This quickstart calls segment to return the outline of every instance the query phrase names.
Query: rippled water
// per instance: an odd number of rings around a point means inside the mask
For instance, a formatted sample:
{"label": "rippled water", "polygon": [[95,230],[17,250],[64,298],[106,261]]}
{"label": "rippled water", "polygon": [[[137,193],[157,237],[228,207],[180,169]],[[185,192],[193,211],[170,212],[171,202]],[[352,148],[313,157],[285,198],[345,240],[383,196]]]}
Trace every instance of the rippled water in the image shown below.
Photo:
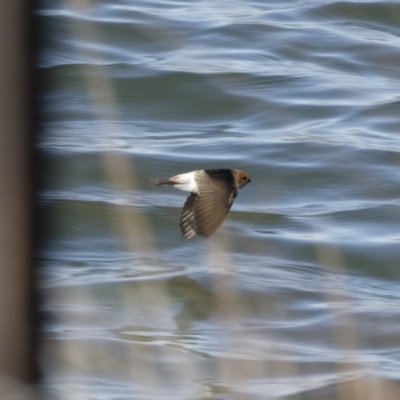
{"label": "rippled water", "polygon": [[[75,1],[40,1],[36,15],[42,31],[37,63],[42,87],[38,100],[41,122],[37,144],[42,158],[43,184],[37,200],[43,223],[39,277],[43,319],[40,358],[43,394],[52,399],[377,399],[400,398],[400,230],[400,143],[398,139],[400,102],[400,5],[393,1],[199,1]],[[179,216],[187,194],[170,188],[152,187],[150,179],[205,168],[239,168],[247,171],[255,182],[241,190],[224,224],[210,239],[180,237]]]}

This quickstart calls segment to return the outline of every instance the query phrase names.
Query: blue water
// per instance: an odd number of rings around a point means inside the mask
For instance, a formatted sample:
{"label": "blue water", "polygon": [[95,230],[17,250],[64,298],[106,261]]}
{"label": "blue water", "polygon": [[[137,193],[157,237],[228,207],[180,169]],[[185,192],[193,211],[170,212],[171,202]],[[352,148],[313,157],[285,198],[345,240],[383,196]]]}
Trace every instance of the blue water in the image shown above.
{"label": "blue water", "polygon": [[[41,32],[37,61],[41,86],[37,101],[40,113],[40,129],[36,143],[42,158],[43,184],[37,198],[43,225],[40,253],[39,285],[43,299],[40,362],[43,378],[40,386],[44,396],[53,399],[311,399],[368,400],[400,398],[400,341],[400,143],[398,139],[400,100],[400,4],[389,1],[318,2],[302,1],[103,1],[93,2],[65,2],[41,1],[35,15]],[[152,186],[150,179],[206,168],[241,168],[255,181],[241,190],[225,222],[212,237],[187,240],[180,236],[179,216],[187,194],[170,188]]]}

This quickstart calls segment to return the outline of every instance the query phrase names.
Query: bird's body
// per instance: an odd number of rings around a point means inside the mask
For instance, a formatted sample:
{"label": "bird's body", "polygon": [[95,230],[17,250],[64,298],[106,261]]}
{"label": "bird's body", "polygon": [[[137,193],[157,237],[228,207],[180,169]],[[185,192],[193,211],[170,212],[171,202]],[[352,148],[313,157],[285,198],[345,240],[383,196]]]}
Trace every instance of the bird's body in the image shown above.
{"label": "bird's body", "polygon": [[154,181],[154,185],[171,185],[181,190],[191,192],[184,205],[182,212],[180,223],[182,235],[187,238],[191,238],[197,234],[203,236],[207,237],[215,232],[227,215],[240,188],[251,182],[250,176],[243,171],[235,169],[210,169],[206,170],[198,170],[174,176],[167,179],[159,179]]}

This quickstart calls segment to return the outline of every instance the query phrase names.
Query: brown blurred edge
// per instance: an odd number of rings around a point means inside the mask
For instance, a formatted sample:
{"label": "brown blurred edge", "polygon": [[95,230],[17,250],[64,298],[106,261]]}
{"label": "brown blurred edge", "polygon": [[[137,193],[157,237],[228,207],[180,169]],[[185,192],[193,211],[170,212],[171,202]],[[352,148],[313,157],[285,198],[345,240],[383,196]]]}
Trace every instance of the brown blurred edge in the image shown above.
{"label": "brown blurred edge", "polygon": [[36,175],[34,148],[34,118],[33,95],[36,85],[32,68],[35,51],[35,39],[32,16],[34,2],[14,0],[0,2],[0,186],[0,388],[1,398],[11,398],[15,392],[26,388],[37,380],[37,371],[35,359],[35,349],[36,345],[34,325],[36,311],[34,263],[34,226],[35,216],[33,204]]}

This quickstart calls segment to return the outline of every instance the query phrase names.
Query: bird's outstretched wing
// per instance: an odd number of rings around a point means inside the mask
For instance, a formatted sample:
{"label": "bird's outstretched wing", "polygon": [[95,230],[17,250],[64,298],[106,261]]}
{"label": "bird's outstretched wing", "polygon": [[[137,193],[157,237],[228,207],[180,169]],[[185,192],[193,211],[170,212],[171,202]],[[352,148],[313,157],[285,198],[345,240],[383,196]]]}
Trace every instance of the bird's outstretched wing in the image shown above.
{"label": "bird's outstretched wing", "polygon": [[191,193],[184,204],[180,224],[182,235],[187,238],[191,238],[196,234],[207,237],[214,233],[224,220],[230,209],[237,194],[237,190],[235,187],[223,180],[209,180],[208,175],[205,174],[204,179],[199,179],[197,182],[199,190],[199,194]]}

